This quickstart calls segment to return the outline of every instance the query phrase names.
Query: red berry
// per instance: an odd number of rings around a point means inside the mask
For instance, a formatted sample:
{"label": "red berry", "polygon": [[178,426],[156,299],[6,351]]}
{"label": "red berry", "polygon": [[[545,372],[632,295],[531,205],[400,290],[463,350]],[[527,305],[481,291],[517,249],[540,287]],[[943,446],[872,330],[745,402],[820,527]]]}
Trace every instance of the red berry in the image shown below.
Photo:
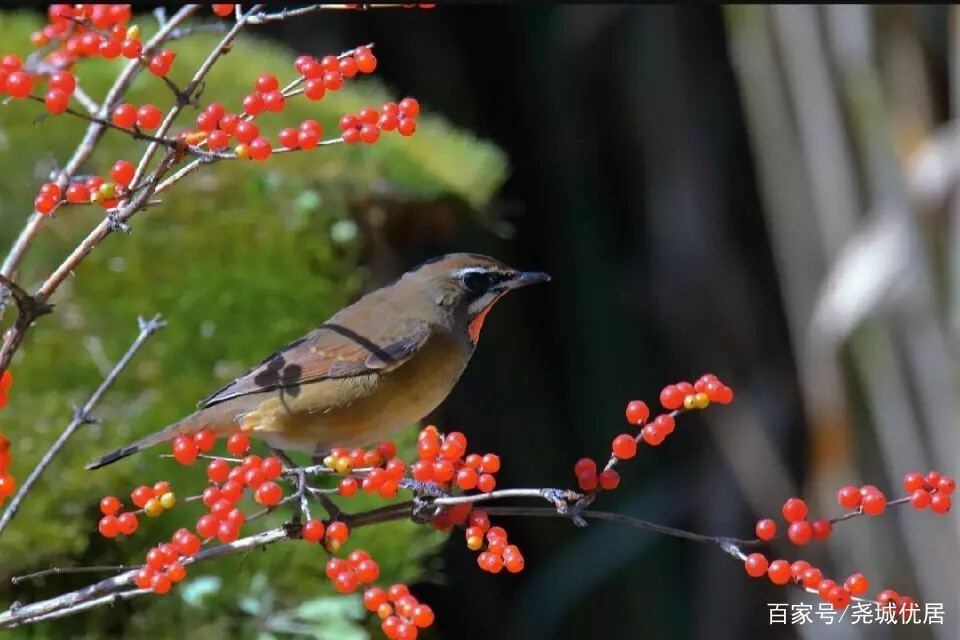
{"label": "red berry", "polygon": [[135,577],[135,583],[138,588],[142,589],[146,589],[150,588],[155,572],[153,569],[146,567],[138,571]]}
{"label": "red berry", "polygon": [[762,540],[771,540],[776,534],[776,525],[774,521],[770,519],[764,519],[757,522],[755,529],[757,537]]}
{"label": "red berry", "polygon": [[838,492],[837,500],[841,507],[848,509],[856,508],[860,503],[862,497],[859,490],[855,486],[848,485],[841,488]]}
{"label": "red berry", "polygon": [[370,583],[376,581],[379,576],[379,566],[373,560],[365,559],[358,563],[355,569],[356,575],[359,581],[363,583]]}
{"label": "red berry", "polygon": [[635,438],[629,434],[621,434],[614,439],[612,445],[613,454],[619,458],[624,460],[632,458],[636,454],[637,446]]}
{"label": "red berry", "polygon": [[667,435],[673,433],[675,426],[675,420],[670,414],[662,414],[657,416],[653,422],[653,426]]}
{"label": "red berry", "polygon": [[254,86],[257,91],[261,93],[265,93],[278,89],[279,85],[277,78],[272,74],[262,74],[256,78]]}
{"label": "red berry", "polygon": [[242,101],[242,109],[245,114],[255,116],[259,114],[264,110],[265,106],[263,98],[260,93],[252,93],[245,96]]}
{"label": "red berry", "polygon": [[626,408],[626,419],[629,424],[637,425],[645,421],[649,418],[649,410],[646,404],[643,401],[637,400],[629,402]]}
{"label": "red berry", "polygon": [[249,438],[242,432],[233,433],[228,439],[227,444],[227,449],[233,456],[241,456],[249,449],[250,445]]}
{"label": "red berry", "polygon": [[226,461],[218,458],[210,461],[207,468],[207,474],[209,479],[214,482],[222,482],[226,480],[230,470],[229,465]]}
{"label": "red berry", "polygon": [[71,72],[63,70],[59,70],[51,74],[48,80],[48,85],[49,89],[56,89],[64,92],[69,95],[73,93],[76,87],[76,82],[75,78]]}
{"label": "red berry", "polygon": [[231,521],[227,520],[220,522],[217,531],[217,537],[220,542],[227,544],[236,540],[239,536],[239,528]]}
{"label": "red berry", "polygon": [[304,150],[310,150],[316,147],[319,141],[320,135],[318,132],[312,129],[305,129],[301,128],[298,133],[298,146]]}
{"label": "red berry", "polygon": [[259,128],[256,123],[249,121],[241,121],[237,123],[235,130],[234,135],[238,142],[248,144],[259,136]]}
{"label": "red berry", "polygon": [[136,532],[139,524],[136,514],[129,512],[120,514],[117,518],[120,533],[129,536]]}
{"label": "red berry", "polygon": [[608,469],[601,472],[598,477],[600,487],[605,490],[613,490],[618,486],[620,481],[619,475],[614,469]]}
{"label": "red berry", "polygon": [[208,148],[212,151],[220,151],[229,146],[230,140],[230,134],[223,130],[218,129],[211,132],[210,133],[207,138],[207,142]]}
{"label": "red berry", "polygon": [[416,626],[420,628],[426,628],[431,626],[435,619],[434,613],[428,605],[420,604],[415,607],[411,619]]}
{"label": "red berry", "polygon": [[331,539],[343,543],[348,539],[349,533],[349,529],[345,523],[339,521],[335,521],[330,523],[327,529],[327,536]]}
{"label": "red berry", "polygon": [[249,143],[250,159],[257,161],[262,161],[267,159],[272,153],[272,145],[268,140],[258,137],[253,140]]}
{"label": "red berry", "polygon": [[279,132],[278,137],[280,143],[284,148],[295,149],[299,147],[299,130],[292,128],[284,128]]}
{"label": "red berry", "polygon": [[134,59],[139,58],[142,52],[142,43],[136,39],[128,39],[123,40],[121,44],[121,54],[128,59]]}
{"label": "red berry", "polygon": [[23,98],[29,95],[33,88],[33,79],[28,73],[21,71],[14,71],[7,76],[5,86],[7,92],[14,98]]}
{"label": "red berry", "polygon": [[827,539],[830,535],[832,530],[832,526],[829,520],[823,519],[817,519],[810,522],[812,537],[816,539]]}
{"label": "red berry", "polygon": [[112,538],[119,534],[119,525],[117,517],[112,515],[106,515],[101,518],[98,526],[100,534],[107,538]]}
{"label": "red berry", "polygon": [[321,521],[314,520],[310,520],[302,526],[301,534],[304,540],[311,542],[319,542],[323,540],[325,528]]}
{"label": "red berry", "polygon": [[464,468],[457,472],[456,478],[457,484],[464,491],[475,489],[478,481],[478,475],[475,469],[468,468]]}
{"label": "red berry", "polygon": [[208,133],[214,131],[218,125],[216,117],[212,114],[207,112],[202,112],[195,118],[195,124],[198,131]]}
{"label": "red berry", "polygon": [[127,186],[132,182],[135,172],[135,168],[133,164],[125,160],[120,160],[115,163],[111,170],[111,176],[115,183],[123,186]]}
{"label": "red berry", "polygon": [[180,436],[173,441],[173,454],[175,459],[182,465],[188,465],[193,463],[197,458],[199,451],[196,444],[193,439],[188,436]]}
{"label": "red berry", "polygon": [[827,598],[832,605],[834,609],[843,609],[847,607],[851,600],[851,593],[841,586],[835,586],[828,592],[828,596]]}
{"label": "red berry", "polygon": [[832,589],[837,586],[834,580],[830,579],[822,579],[816,587],[818,594],[821,599],[827,600]]}
{"label": "red berry", "polygon": [[581,490],[586,491],[593,491],[597,488],[598,482],[598,477],[595,471],[585,470],[577,474],[578,484]]}
{"label": "red berry", "polygon": [[899,602],[900,598],[899,594],[893,590],[888,589],[882,591],[877,595],[876,600],[881,606],[885,606],[891,603],[895,605]]}
{"label": "red berry", "polygon": [[683,404],[684,394],[680,391],[676,385],[669,385],[660,392],[660,401],[662,406],[666,409],[672,411],[680,408]]}
{"label": "red berry", "polygon": [[949,476],[941,476],[936,488],[942,494],[952,494],[955,490],[956,486],[956,482],[954,478]]}
{"label": "red berry", "polygon": [[8,54],[0,58],[0,68],[4,69],[10,72],[18,71],[22,66],[22,61],[19,56],[12,54]]}
{"label": "red berry", "polygon": [[368,74],[373,72],[375,69],[377,64],[377,60],[371,52],[370,54],[357,54],[354,58],[358,70],[362,73]]}
{"label": "red berry", "polygon": [[480,470],[485,473],[496,473],[499,471],[501,466],[500,459],[496,454],[488,453],[483,456],[481,460]]}
{"label": "red berry", "polygon": [[760,553],[753,553],[748,555],[744,563],[747,574],[752,577],[760,577],[766,574],[769,565],[765,556]]}
{"label": "red berry", "polygon": [[789,522],[803,521],[806,517],[808,512],[807,506],[804,501],[798,498],[789,498],[784,504],[782,508],[782,513],[785,519]]}
{"label": "red berry", "polygon": [[148,104],[140,107],[137,111],[137,117],[136,122],[139,127],[145,129],[155,129],[160,125],[163,117],[163,112],[157,107]]}
{"label": "red berry", "polygon": [[100,502],[100,509],[103,515],[116,515],[122,507],[121,502],[116,497],[110,496],[105,496]]}
{"label": "red berry", "polygon": [[266,506],[274,506],[279,503],[283,496],[283,492],[279,485],[271,481],[267,481],[260,485],[256,490],[254,497],[255,501]]}
{"label": "red berry", "polygon": [[143,508],[147,502],[149,500],[155,496],[152,488],[144,485],[136,488],[131,495],[131,499],[134,505],[139,508]]}
{"label": "red berry", "polygon": [[797,560],[791,564],[791,575],[794,581],[798,583],[802,580],[802,576],[805,571],[811,567],[810,563],[804,560]]}
{"label": "red berry", "polygon": [[948,512],[950,510],[952,503],[951,497],[945,494],[937,493],[932,496],[930,506],[932,512],[940,514]]}
{"label": "red berry", "polygon": [[360,138],[364,143],[373,144],[379,140],[380,134],[379,128],[373,125],[363,125],[360,130]]}
{"label": "red berry", "polygon": [[415,132],[417,127],[416,122],[413,118],[407,117],[403,117],[398,120],[397,130],[401,135],[407,137],[413,135]]}
{"label": "red berry", "polygon": [[359,584],[358,578],[354,572],[350,570],[345,570],[338,574],[334,580],[335,586],[338,592],[343,594],[352,593],[356,590]]}
{"label": "red berry", "polygon": [[822,575],[819,569],[811,567],[803,571],[802,576],[802,583],[804,587],[812,589],[817,588],[822,579]]}
{"label": "red berry", "polygon": [[311,78],[306,81],[304,85],[304,93],[307,98],[312,101],[322,100],[326,92],[326,88],[321,78]]}
{"label": "red berry", "polygon": [[919,472],[908,472],[903,479],[903,484],[906,490],[911,493],[924,487],[925,480],[923,474]]}
{"label": "red berry", "polygon": [[411,97],[402,99],[398,105],[401,114],[409,118],[414,118],[420,114],[420,106],[417,100]]}
{"label": "red berry", "polygon": [[235,480],[228,480],[220,487],[222,497],[233,503],[235,503],[240,500],[243,494],[243,487],[241,483]]}
{"label": "red berry", "polygon": [[137,122],[137,112],[136,108],[129,104],[120,104],[114,110],[112,116],[113,123],[119,127],[128,128],[132,127]]}
{"label": "red berry", "polygon": [[642,429],[641,434],[643,439],[648,445],[657,446],[662,443],[666,436],[666,432],[655,423],[651,424],[648,424]]}
{"label": "red berry", "polygon": [[212,4],[211,7],[212,11],[217,15],[221,17],[226,17],[233,13],[235,4]]}
{"label": "red berry", "polygon": [[193,439],[199,451],[206,453],[213,449],[216,443],[216,435],[210,429],[202,429],[193,435]]}
{"label": "red berry", "polygon": [[922,489],[917,489],[910,494],[910,501],[913,507],[919,510],[925,509],[927,507],[931,505],[931,496],[929,492],[921,488]]}
{"label": "red berry", "polygon": [[861,573],[857,573],[848,577],[843,585],[852,595],[861,596],[867,592],[868,588],[868,582],[865,576]]}
{"label": "red berry", "polygon": [[793,543],[799,546],[807,544],[812,536],[812,528],[809,522],[802,520],[791,522],[787,530],[788,537]]}
{"label": "red berry", "polygon": [[868,515],[874,516],[882,514],[886,506],[886,499],[882,493],[876,492],[871,492],[862,497],[861,505],[863,512]]}
{"label": "red berry", "polygon": [[168,59],[161,55],[155,55],[149,60],[148,67],[151,73],[152,73],[156,76],[161,77],[165,76],[169,73],[171,64]]}
{"label": "red berry", "polygon": [[283,468],[282,462],[277,457],[268,457],[263,460],[260,468],[264,476],[268,480],[273,480],[277,478],[282,474]]}
{"label": "red berry", "polygon": [[769,563],[767,574],[769,578],[774,584],[783,585],[790,581],[792,577],[791,565],[786,560],[778,559]]}
{"label": "red berry", "polygon": [[159,573],[154,575],[151,581],[151,587],[154,592],[159,595],[165,594],[170,590],[172,585],[170,579],[164,575]]}
{"label": "red berry", "polygon": [[358,489],[358,482],[356,478],[348,477],[340,480],[338,489],[340,496],[349,497],[355,495]]}
{"label": "red berry", "polygon": [[358,73],[359,69],[353,57],[348,56],[343,58],[339,62],[339,70],[342,75],[347,78],[352,78]]}
{"label": "red berry", "polygon": [[397,115],[393,113],[383,113],[380,117],[378,124],[381,130],[386,131],[392,131],[396,129],[399,123],[399,119]]}
{"label": "red berry", "polygon": [[41,194],[36,197],[34,201],[34,209],[39,213],[45,215],[50,213],[55,207],[57,203],[56,199],[49,195]]}
{"label": "red berry", "polygon": [[230,113],[232,114],[224,114],[220,119],[219,124],[220,129],[228,134],[233,135],[239,122],[241,121],[239,115]]}
{"label": "red berry", "polygon": [[58,115],[63,113],[68,109],[69,95],[59,89],[54,89],[49,91],[45,94],[44,101],[45,106],[50,113],[54,115]]}
{"label": "red berry", "polygon": [[263,96],[263,100],[266,110],[273,113],[277,113],[282,111],[285,105],[285,96],[278,90],[266,92]]}
{"label": "red berry", "polygon": [[335,91],[342,87],[343,83],[343,76],[337,71],[327,71],[322,78],[322,82],[325,88],[330,91]]}
{"label": "red berry", "polygon": [[496,481],[493,475],[487,473],[483,473],[478,477],[477,488],[480,492],[487,493],[492,492],[496,486]]}
{"label": "red berry", "polygon": [[938,486],[939,481],[941,477],[941,473],[931,470],[925,477],[925,482],[929,487],[933,488]]}

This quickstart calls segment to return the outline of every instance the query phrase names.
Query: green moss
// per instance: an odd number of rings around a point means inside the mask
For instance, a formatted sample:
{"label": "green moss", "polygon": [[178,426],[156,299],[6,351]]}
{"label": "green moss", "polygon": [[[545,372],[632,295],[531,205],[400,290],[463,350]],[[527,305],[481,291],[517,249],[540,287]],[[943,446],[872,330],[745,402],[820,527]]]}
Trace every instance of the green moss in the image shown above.
{"label": "green moss", "polygon": [[[95,472],[83,471],[83,463],[189,413],[201,398],[274,349],[317,325],[353,296],[362,282],[351,240],[331,241],[331,227],[348,217],[348,202],[385,180],[415,197],[453,194],[476,206],[483,205],[503,181],[507,166],[500,150],[425,113],[413,138],[387,135],[376,146],[338,146],[277,156],[267,163],[223,162],[204,168],[164,195],[163,203],[132,219],[132,235],[112,234],[84,261],[53,297],[57,313],[40,320],[14,362],[15,384],[0,426],[13,442],[13,475],[22,479],[71,418],[73,404],[83,401],[136,335],[136,316],[161,313],[171,325],[149,341],[94,413],[103,423],[83,428],[58,457],[0,540],[0,581],[7,583],[10,576],[54,565],[135,563],[153,543],[194,522],[202,509],[184,503],[159,518],[143,522],[140,533],[127,540],[105,541],[96,536],[97,502],[106,493],[126,498],[136,485],[167,478],[182,497],[202,486],[202,468],[185,469],[150,452]],[[327,556],[317,545],[284,544],[193,569],[190,576],[220,575],[224,585],[199,608],[185,607],[179,595],[143,599],[14,632],[24,637],[74,637],[147,632],[153,637],[182,637],[183,628],[255,636],[252,625],[235,627],[237,600],[255,574],[263,572],[283,607],[331,592],[322,570]],[[0,243],[8,247],[24,222],[38,186],[55,162],[64,162],[82,135],[84,123],[67,115],[35,121],[42,108],[38,103],[18,101],[0,107]],[[274,70],[284,81],[292,70],[292,53],[252,38],[241,38],[207,78],[204,97],[237,106],[258,71]],[[102,210],[93,206],[68,208],[46,223],[19,269],[19,281],[32,288],[51,272],[101,218]],[[356,531],[355,542],[380,558],[384,580],[410,579],[418,572],[418,562],[440,538],[407,522]],[[282,126],[312,117],[333,132],[340,114],[391,99],[375,80],[364,78],[316,103],[292,98],[282,116],[263,117],[262,130],[271,136]],[[3,590],[2,607],[15,600],[26,602],[91,583],[92,576],[60,576]],[[105,174],[116,159],[136,160],[144,147],[109,131],[83,172]],[[172,45],[178,55],[170,78],[182,84],[219,37],[207,32]],[[83,88],[96,99],[103,96],[124,61],[86,61],[78,71]],[[126,100],[169,107],[173,97],[158,79],[141,73]],[[6,47],[23,42],[38,25],[32,16],[0,13],[0,38]],[[279,514],[262,525],[275,526],[284,520]],[[190,108],[182,119],[185,127],[195,112]]]}

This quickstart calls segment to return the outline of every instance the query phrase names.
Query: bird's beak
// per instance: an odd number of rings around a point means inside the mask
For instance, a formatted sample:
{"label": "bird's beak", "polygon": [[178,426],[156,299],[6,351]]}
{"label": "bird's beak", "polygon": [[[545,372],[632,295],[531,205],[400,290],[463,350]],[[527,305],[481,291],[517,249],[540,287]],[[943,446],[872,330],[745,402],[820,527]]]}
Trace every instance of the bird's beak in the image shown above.
{"label": "bird's beak", "polygon": [[551,279],[548,274],[541,272],[516,272],[513,278],[505,283],[507,289],[515,289],[534,284],[546,282]]}

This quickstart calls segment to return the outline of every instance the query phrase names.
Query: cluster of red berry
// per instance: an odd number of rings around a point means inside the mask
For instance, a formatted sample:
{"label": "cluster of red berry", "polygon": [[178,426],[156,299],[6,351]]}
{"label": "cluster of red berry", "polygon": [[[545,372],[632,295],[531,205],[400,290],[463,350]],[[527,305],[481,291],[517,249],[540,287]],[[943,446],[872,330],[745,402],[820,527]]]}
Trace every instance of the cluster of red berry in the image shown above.
{"label": "cluster of red berry", "polygon": [[[852,574],[841,585],[829,578],[825,578],[820,570],[804,560],[798,560],[792,563],[783,559],[769,560],[764,554],[757,552],[747,556],[744,562],[745,570],[749,576],[758,578],[766,575],[774,584],[783,585],[790,583],[800,585],[812,592],[816,592],[822,600],[829,603],[837,610],[846,608],[854,597],[864,596],[868,592],[869,584],[867,578],[861,573]],[[903,616],[911,607],[916,605],[916,600],[909,596],[902,596],[892,590],[887,589],[878,593],[876,600],[882,606],[889,607],[895,612]]]}
{"label": "cluster of red berry", "polygon": [[[399,488],[399,482],[406,473],[406,464],[396,457],[396,445],[391,442],[383,442],[378,447],[367,450],[357,448],[351,451],[344,448],[334,448],[323,460],[323,465],[339,474],[347,476],[341,479],[338,488],[339,494],[345,497],[351,497],[362,487],[364,492],[370,494],[376,493],[385,498],[394,498]],[[361,480],[348,474],[363,468],[368,468]]]}
{"label": "cluster of red berry", "polygon": [[377,614],[382,619],[381,628],[386,637],[392,640],[416,640],[420,629],[427,628],[433,624],[435,618],[432,610],[428,605],[420,603],[409,591],[408,587],[403,584],[394,584],[386,590],[378,587],[373,587],[366,590],[363,597],[364,605],[368,610]]}
{"label": "cluster of red berry", "polygon": [[496,486],[495,474],[500,470],[500,458],[495,454],[466,454],[467,440],[463,433],[452,432],[442,437],[435,426],[429,425],[418,433],[418,454],[419,460],[412,465],[411,473],[414,480],[427,483],[432,482],[448,488],[452,482],[465,491],[476,489],[484,493],[492,492]]}
{"label": "cluster of red berry", "polygon": [[358,549],[350,553],[346,559],[333,557],[328,560],[325,569],[326,575],[334,584],[339,593],[346,594],[355,592],[360,584],[371,584],[376,581],[380,573],[379,565],[372,559],[366,551]]}
{"label": "cluster of red berry", "polygon": [[[832,531],[831,521],[824,519],[816,519],[812,521],[807,521],[808,508],[805,502],[801,499],[793,497],[787,500],[782,507],[782,515],[788,523],[787,536],[790,541],[799,546],[807,544],[811,538],[818,539],[827,539]],[[775,537],[777,532],[777,524],[771,519],[763,519],[757,522],[755,529],[758,538],[767,541]]]}
{"label": "cluster of red berry", "polygon": [[468,526],[465,532],[467,547],[475,551],[485,548],[477,557],[478,566],[485,571],[496,574],[505,568],[511,573],[518,573],[524,569],[524,558],[516,545],[508,544],[506,531],[501,526],[492,526],[486,512],[481,510],[472,510],[468,517]]}
{"label": "cluster of red berry", "polygon": [[166,594],[171,588],[173,583],[181,582],[186,576],[186,570],[180,559],[191,556],[200,551],[201,541],[187,529],[181,528],[174,533],[169,543],[164,543],[152,548],[147,552],[144,565],[136,574],[134,580],[138,588],[152,590],[158,594]]}
{"label": "cluster of red berry", "polygon": [[[0,433],[0,506],[16,489],[16,482],[14,478],[7,473],[11,461],[10,448],[10,441]],[[8,371],[4,371],[0,378],[0,410],[6,406],[8,399],[8,392],[13,380],[12,374]]]}
{"label": "cluster of red berry", "polygon": [[955,491],[956,482],[953,477],[931,470],[925,476],[919,472],[911,472],[904,475],[903,484],[909,494],[910,502],[914,508],[921,510],[929,508],[935,513],[945,513],[951,509],[951,494]]}
{"label": "cluster of red berry", "polygon": [[413,98],[402,99],[399,104],[390,102],[383,105],[380,111],[370,107],[363,108],[356,114],[348,114],[343,116],[339,122],[339,126],[344,141],[348,144],[355,144],[361,142],[372,144],[378,141],[381,131],[396,131],[404,136],[411,136],[416,130],[416,117],[420,111],[419,103]]}
{"label": "cluster of red berry", "polygon": [[605,468],[598,473],[598,464],[591,458],[581,458],[574,464],[574,472],[580,489],[589,492],[615,489],[620,483],[619,474],[612,468],[618,461],[632,458],[636,455],[638,443],[642,441],[651,446],[659,446],[675,429],[675,416],[685,410],[704,409],[712,402],[727,404],[733,401],[733,391],[712,374],[705,374],[694,383],[682,382],[665,386],[660,394],[660,403],[667,411],[650,420],[649,406],[641,400],[630,401],[626,407],[625,414],[628,424],[640,427],[639,434],[624,433],[614,437],[611,448],[612,454]]}

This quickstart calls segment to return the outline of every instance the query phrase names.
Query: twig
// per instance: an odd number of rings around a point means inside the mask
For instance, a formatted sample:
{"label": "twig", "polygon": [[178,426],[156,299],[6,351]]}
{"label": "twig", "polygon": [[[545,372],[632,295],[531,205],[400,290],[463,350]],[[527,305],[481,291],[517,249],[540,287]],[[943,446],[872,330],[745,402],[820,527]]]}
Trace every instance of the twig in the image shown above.
{"label": "twig", "polygon": [[100,565],[98,566],[64,567],[50,567],[46,569],[27,574],[11,577],[11,584],[16,585],[22,582],[41,578],[51,575],[87,573],[130,570],[132,568],[125,565]]}
{"label": "twig", "polygon": [[121,372],[148,338],[166,325],[158,315],[148,321],[138,319],[140,332],[134,342],[105,378],[83,407],[77,410],[74,417],[23,483],[0,519],[0,535],[3,532],[17,512],[30,489],[73,434],[79,427],[92,421],[90,414],[101,398],[114,382]]}

